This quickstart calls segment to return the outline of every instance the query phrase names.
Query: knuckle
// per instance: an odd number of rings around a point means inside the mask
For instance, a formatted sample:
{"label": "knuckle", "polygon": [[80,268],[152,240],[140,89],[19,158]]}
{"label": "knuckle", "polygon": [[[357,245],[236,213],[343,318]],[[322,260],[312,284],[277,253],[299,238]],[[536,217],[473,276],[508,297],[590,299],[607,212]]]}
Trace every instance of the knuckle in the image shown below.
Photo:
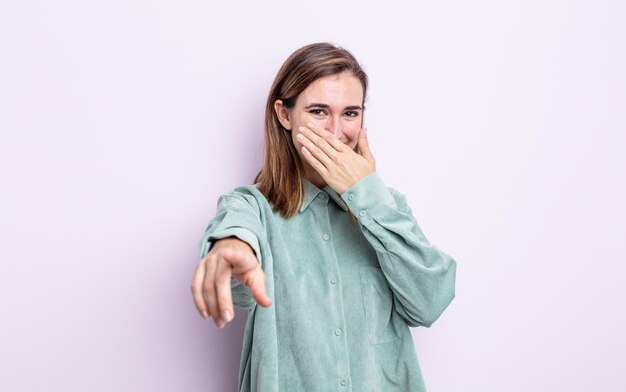
{"label": "knuckle", "polygon": [[214,283],[211,281],[207,281],[209,282],[205,282],[203,286],[203,291],[209,293],[213,292],[213,291],[215,287]]}
{"label": "knuckle", "polygon": [[215,264],[218,258],[218,255],[220,251],[219,249],[217,250],[213,250],[208,254],[207,255],[205,259],[206,261],[206,265],[207,267],[211,266]]}
{"label": "knuckle", "polygon": [[251,287],[254,283],[256,274],[252,273],[253,274],[250,273],[243,275],[240,280],[241,283],[248,287]]}

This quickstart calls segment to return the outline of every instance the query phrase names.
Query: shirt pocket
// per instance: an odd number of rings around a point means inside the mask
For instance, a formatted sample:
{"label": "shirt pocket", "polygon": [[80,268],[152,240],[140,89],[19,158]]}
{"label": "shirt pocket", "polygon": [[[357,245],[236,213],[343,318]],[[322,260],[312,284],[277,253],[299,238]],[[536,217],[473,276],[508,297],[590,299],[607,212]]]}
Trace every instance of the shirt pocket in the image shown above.
{"label": "shirt pocket", "polygon": [[398,317],[393,310],[393,303],[394,299],[393,294],[381,269],[374,267],[360,267],[360,283],[365,313],[365,324],[369,338],[370,345],[374,345],[382,343],[390,342],[401,339],[401,328]]}

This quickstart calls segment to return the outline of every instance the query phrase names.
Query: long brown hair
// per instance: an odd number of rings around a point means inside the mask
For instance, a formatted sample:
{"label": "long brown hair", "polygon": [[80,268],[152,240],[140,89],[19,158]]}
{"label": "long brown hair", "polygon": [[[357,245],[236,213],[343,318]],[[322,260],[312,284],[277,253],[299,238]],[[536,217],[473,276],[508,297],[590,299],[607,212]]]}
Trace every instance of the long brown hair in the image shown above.
{"label": "long brown hair", "polygon": [[254,179],[260,192],[266,197],[273,209],[290,218],[298,212],[304,197],[304,190],[302,182],[304,175],[304,167],[293,144],[290,133],[280,123],[274,108],[275,101],[281,99],[285,108],[293,108],[299,95],[313,82],[319,78],[349,71],[362,83],[364,101],[366,96],[368,80],[366,74],[352,54],[343,48],[327,43],[315,43],[303,47],[292,53],[282,66],[275,78],[269,93],[265,110],[265,138],[264,165]]}

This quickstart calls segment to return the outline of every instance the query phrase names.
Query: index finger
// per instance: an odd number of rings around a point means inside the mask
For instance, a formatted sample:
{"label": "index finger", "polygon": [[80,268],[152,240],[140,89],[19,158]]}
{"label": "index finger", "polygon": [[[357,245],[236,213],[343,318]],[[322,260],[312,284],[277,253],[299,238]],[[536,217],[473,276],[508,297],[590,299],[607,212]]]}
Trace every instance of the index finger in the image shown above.
{"label": "index finger", "polygon": [[273,303],[267,294],[265,286],[265,274],[259,266],[258,271],[253,277],[253,281],[249,287],[252,295],[256,302],[260,305],[264,307],[268,307]]}
{"label": "index finger", "polygon": [[336,137],[330,132],[322,128],[316,126],[312,123],[308,123],[307,128],[311,130],[315,133],[321,137],[331,146],[338,151],[343,151],[347,146]]}
{"label": "index finger", "polygon": [[[262,306],[266,307],[270,306],[272,301],[267,294],[265,284],[266,279],[265,274],[255,255],[251,253],[243,253],[228,249],[223,254],[224,259],[232,261],[241,257],[246,258],[250,264],[246,263],[242,271],[240,266],[233,268],[232,273],[236,279],[249,288],[252,295],[256,302]],[[250,268],[251,264],[255,266],[251,270]]]}

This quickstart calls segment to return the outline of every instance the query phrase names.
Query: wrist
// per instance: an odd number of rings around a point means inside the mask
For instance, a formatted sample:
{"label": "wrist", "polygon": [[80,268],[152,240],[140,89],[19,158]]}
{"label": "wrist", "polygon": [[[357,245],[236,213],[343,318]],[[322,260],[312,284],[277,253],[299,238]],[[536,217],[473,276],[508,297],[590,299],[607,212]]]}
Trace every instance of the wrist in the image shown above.
{"label": "wrist", "polygon": [[215,249],[219,249],[227,247],[232,247],[239,248],[244,250],[249,251],[256,255],[253,248],[246,242],[234,236],[229,236],[231,237],[227,237],[215,240],[211,249],[211,250]]}

